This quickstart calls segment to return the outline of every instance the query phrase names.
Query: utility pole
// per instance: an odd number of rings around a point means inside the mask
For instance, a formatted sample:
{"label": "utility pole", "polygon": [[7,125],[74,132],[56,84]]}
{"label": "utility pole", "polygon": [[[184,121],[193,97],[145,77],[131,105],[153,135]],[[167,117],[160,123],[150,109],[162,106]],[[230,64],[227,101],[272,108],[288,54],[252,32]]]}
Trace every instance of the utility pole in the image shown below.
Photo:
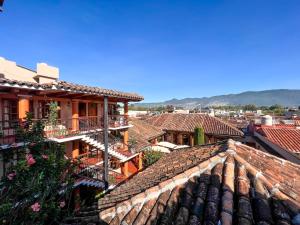
{"label": "utility pole", "polygon": [[108,97],[106,96],[104,96],[104,134],[103,132],[104,138],[104,145],[105,149],[104,156],[104,174],[105,188],[106,190],[109,186],[108,179],[109,166],[108,153]]}

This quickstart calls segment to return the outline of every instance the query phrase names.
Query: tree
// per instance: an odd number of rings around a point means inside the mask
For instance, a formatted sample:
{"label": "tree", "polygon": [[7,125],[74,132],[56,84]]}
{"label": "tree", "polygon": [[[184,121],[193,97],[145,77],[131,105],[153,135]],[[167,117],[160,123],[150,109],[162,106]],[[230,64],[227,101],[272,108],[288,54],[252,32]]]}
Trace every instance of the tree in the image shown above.
{"label": "tree", "polygon": [[195,145],[201,145],[205,144],[205,142],[204,129],[201,127],[198,127],[197,129],[196,127],[194,133]]}
{"label": "tree", "polygon": [[276,110],[280,109],[284,109],[283,108],[281,105],[277,104],[271,106],[270,105],[269,110],[273,110],[271,111],[278,109]]}
{"label": "tree", "polygon": [[244,106],[243,109],[243,110],[248,111],[253,111],[257,110],[257,109],[256,105],[252,104],[248,104]]}
{"label": "tree", "polygon": [[[69,160],[64,159],[64,150],[63,146],[45,140],[43,134],[43,128],[44,126],[42,121],[32,122],[32,115],[27,114],[27,117],[18,130],[19,139],[24,143],[20,150],[23,153],[18,160],[15,165],[10,168],[0,182],[0,224],[7,224],[12,225],[23,224],[21,225],[37,224],[41,225],[46,224],[58,224],[62,217],[70,212],[70,198],[74,180],[73,175],[76,165]],[[13,152],[15,149],[11,149]]]}

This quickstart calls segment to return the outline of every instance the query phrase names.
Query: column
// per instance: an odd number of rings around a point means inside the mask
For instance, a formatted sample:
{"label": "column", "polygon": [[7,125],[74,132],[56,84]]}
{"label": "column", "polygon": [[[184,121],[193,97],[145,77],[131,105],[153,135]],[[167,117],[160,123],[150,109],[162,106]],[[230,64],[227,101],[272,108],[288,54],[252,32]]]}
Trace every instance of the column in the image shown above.
{"label": "column", "polygon": [[33,115],[35,119],[38,119],[39,109],[39,107],[38,100],[34,99],[33,102],[33,108],[34,112],[33,113],[35,114]]}
{"label": "column", "polygon": [[190,141],[188,142],[190,142],[190,146],[193,147],[194,145],[194,138],[193,134],[190,134],[190,138],[189,136]]}
{"label": "column", "polygon": [[138,160],[138,169],[139,171],[142,170],[143,166],[143,154],[141,153],[139,153]]}
{"label": "column", "polygon": [[77,102],[72,102],[72,130],[74,131],[78,131],[79,129],[79,102],[75,101]]}
{"label": "column", "polygon": [[104,145],[105,149],[104,153],[104,174],[105,188],[106,190],[109,186],[108,181],[109,163],[108,156],[108,121],[108,97],[106,96],[104,96],[104,108],[103,106],[104,112],[103,111],[104,119],[104,133],[103,131],[104,139]]}
{"label": "column", "polygon": [[182,145],[183,141],[183,138],[181,133],[177,134],[177,143],[178,145]]}
{"label": "column", "polygon": [[[126,150],[128,150],[128,145],[129,137],[128,130],[127,128],[124,132],[123,140],[125,147]],[[125,118],[124,118],[127,122],[128,120],[128,102],[124,102],[124,114]]]}
{"label": "column", "polygon": [[74,142],[73,140],[73,144],[72,157],[73,159],[78,157],[79,155],[79,142],[80,141],[76,140]]}
{"label": "column", "polygon": [[29,97],[25,97],[21,96],[23,97],[19,97],[18,104],[18,114],[19,118],[21,121],[25,119],[23,118],[26,118],[26,113],[29,112],[29,108],[30,102]]}

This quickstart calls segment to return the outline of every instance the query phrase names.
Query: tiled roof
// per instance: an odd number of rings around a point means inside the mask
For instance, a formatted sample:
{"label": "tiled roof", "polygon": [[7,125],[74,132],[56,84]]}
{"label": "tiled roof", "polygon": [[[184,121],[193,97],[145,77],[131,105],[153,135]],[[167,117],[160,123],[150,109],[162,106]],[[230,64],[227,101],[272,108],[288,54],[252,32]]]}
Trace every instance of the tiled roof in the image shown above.
{"label": "tiled roof", "polygon": [[300,126],[300,119],[295,119],[294,121],[296,126]]}
{"label": "tiled roof", "polygon": [[146,121],[151,124],[164,130],[180,131],[189,132],[194,132],[195,127],[203,127],[205,133],[208,134],[218,135],[233,136],[243,136],[243,134],[240,130],[233,126],[221,120],[221,119],[204,114],[177,114],[165,113],[148,118]]}
{"label": "tiled roof", "polygon": [[269,127],[267,126],[262,126],[262,127],[258,129],[258,132],[267,138],[267,139],[283,148],[294,153],[300,153],[300,131],[299,129],[284,127],[273,126]]}
{"label": "tiled roof", "polygon": [[239,129],[242,129],[247,128],[248,124],[249,126],[249,121],[248,121],[245,119],[233,118],[231,118],[227,120],[225,118],[224,121],[227,122],[235,127]]}
{"label": "tiled roof", "polygon": [[[300,211],[300,166],[281,159],[266,153],[231,140],[227,143],[195,147],[176,151],[166,155],[157,162],[135,176],[127,182],[113,190],[103,198],[99,199],[98,204],[90,207],[88,212],[83,212],[72,220],[83,220],[96,222],[100,220],[100,224],[205,224],[243,224],[247,225],[256,224],[291,224],[291,220]],[[95,215],[88,220],[85,215],[91,215],[92,211]]]}
{"label": "tiled roof", "polygon": [[150,145],[150,143],[149,141],[157,137],[164,135],[165,132],[158,128],[144,121],[139,119],[131,118],[129,123],[133,125],[133,127],[129,128],[129,136],[131,140],[135,140],[137,143],[135,147],[138,151],[139,150]]}
{"label": "tiled roof", "polygon": [[0,86],[4,86],[19,87],[30,89],[47,90],[61,90],[78,93],[85,93],[97,95],[102,96],[116,97],[121,98],[125,98],[134,101],[139,101],[143,100],[143,97],[137,94],[133,93],[124,92],[113,90],[97,87],[88,86],[84,85],[76,84],[64,81],[58,81],[50,83],[41,84],[32,82],[13,80],[4,78],[0,78]]}

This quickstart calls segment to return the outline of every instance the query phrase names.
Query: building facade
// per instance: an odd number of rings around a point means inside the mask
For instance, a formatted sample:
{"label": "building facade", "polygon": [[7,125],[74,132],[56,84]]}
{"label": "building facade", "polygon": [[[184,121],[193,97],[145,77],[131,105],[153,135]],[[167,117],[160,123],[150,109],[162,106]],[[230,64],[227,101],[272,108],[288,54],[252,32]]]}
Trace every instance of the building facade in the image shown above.
{"label": "building facade", "polygon": [[195,142],[194,139],[194,134],[195,128],[201,127],[204,129],[205,141],[206,144],[215,143],[230,138],[241,141],[244,134],[238,129],[232,125],[221,120],[221,119],[204,114],[198,114],[194,113],[188,114],[183,114],[163,113],[165,114],[156,115],[146,119],[145,121],[152,125],[165,131],[164,139],[165,141],[179,145],[188,145],[193,147]]}
{"label": "building facade", "polygon": [[[44,63],[38,63],[35,71],[18,65],[14,62],[0,57],[0,173],[1,177],[9,167],[17,161],[18,157],[18,147],[25,143],[20,143],[16,134],[17,128],[24,119],[29,111],[35,120],[41,120],[45,121],[44,133],[45,138],[65,145],[65,156],[74,159],[81,159],[81,161],[86,167],[95,166],[103,167],[105,147],[108,152],[111,174],[127,177],[141,169],[141,155],[131,151],[128,146],[129,135],[128,134],[128,128],[132,126],[128,122],[128,102],[142,101],[143,97],[137,94],[75,84],[59,80],[59,69],[48,65]],[[54,103],[57,105],[57,115],[58,117],[54,124],[49,122],[50,105]],[[123,107],[124,115],[119,113],[119,107]],[[106,132],[107,138],[104,137]]]}

